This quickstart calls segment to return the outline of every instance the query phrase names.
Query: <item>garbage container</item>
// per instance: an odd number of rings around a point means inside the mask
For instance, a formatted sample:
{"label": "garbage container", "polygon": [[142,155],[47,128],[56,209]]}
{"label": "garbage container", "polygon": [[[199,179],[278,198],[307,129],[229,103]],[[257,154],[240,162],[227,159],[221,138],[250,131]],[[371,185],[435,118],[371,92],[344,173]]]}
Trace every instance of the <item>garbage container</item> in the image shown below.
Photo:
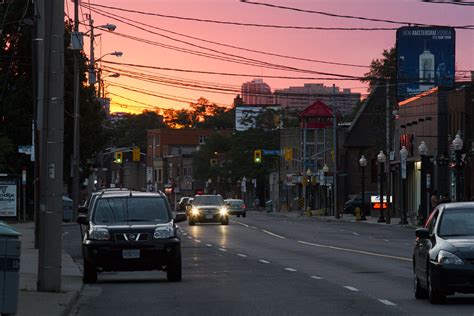
{"label": "garbage container", "polygon": [[273,211],[272,206],[272,200],[269,200],[265,202],[265,206],[266,212],[271,212]]}
{"label": "garbage container", "polygon": [[73,220],[73,213],[74,215],[73,208],[73,200],[68,197],[64,196],[62,197],[63,215],[63,221],[70,222]]}
{"label": "garbage container", "polygon": [[21,243],[19,239],[20,233],[15,230],[11,227],[3,223],[0,223],[0,314],[5,315],[16,314],[17,310],[19,289],[19,275],[20,265]]}

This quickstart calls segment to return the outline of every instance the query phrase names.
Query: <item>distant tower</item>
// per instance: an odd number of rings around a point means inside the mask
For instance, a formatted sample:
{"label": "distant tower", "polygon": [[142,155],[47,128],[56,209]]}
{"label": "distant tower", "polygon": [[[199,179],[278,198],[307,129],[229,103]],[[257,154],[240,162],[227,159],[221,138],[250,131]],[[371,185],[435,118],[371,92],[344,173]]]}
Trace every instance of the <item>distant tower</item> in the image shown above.
{"label": "distant tower", "polygon": [[255,79],[250,82],[242,83],[242,92],[243,102],[248,105],[271,104],[273,104],[273,98],[270,86],[261,79]]}
{"label": "distant tower", "polygon": [[435,58],[433,54],[426,48],[426,41],[424,51],[419,57],[419,80],[423,83],[430,83],[434,81],[435,67]]}

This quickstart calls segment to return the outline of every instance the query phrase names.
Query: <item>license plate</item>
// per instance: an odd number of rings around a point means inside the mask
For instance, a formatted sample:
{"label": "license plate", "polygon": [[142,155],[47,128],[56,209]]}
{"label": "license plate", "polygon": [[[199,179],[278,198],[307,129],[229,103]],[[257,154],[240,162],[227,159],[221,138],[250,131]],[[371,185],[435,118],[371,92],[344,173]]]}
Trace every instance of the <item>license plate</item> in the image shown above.
{"label": "license plate", "polygon": [[213,219],[213,214],[207,214],[206,217],[206,219]]}
{"label": "license plate", "polygon": [[135,259],[140,258],[140,250],[138,249],[126,249],[122,251],[122,255],[124,259]]}

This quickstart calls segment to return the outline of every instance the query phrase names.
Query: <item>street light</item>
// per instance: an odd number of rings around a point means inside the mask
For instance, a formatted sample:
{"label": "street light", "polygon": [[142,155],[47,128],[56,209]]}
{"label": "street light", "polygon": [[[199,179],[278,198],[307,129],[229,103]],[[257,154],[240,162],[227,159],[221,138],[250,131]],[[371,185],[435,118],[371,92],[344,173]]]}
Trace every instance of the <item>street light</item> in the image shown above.
{"label": "street light", "polygon": [[[95,65],[99,62],[105,57],[108,56],[112,56],[119,57],[123,56],[123,52],[119,51],[114,51],[103,55],[97,59],[94,58],[94,50],[92,46],[91,47],[91,53],[89,65],[89,84],[93,86],[96,82]],[[100,82],[100,77],[98,81]]]}
{"label": "street light", "polygon": [[461,152],[463,148],[463,141],[460,136],[458,133],[452,143],[453,148],[455,152],[455,185],[456,183],[455,190],[455,201],[459,201],[461,200],[461,196],[462,190],[461,191],[462,173],[462,165]]}
{"label": "street light", "polygon": [[420,219],[419,224],[422,225],[427,218],[427,213],[428,215],[427,209],[428,205],[427,201],[428,197],[427,196],[427,173],[426,171],[429,157],[427,156],[428,152],[428,148],[425,142],[423,140],[418,148],[418,150],[421,160],[421,165],[420,198]]}
{"label": "street light", "polygon": [[367,160],[365,156],[363,154],[359,160],[359,164],[361,168],[362,174],[361,179],[362,207],[362,213],[360,219],[360,220],[364,221],[367,220],[366,217],[365,189],[365,169],[367,165]]}
{"label": "street light", "polygon": [[327,180],[327,175],[326,175],[329,170],[329,166],[328,168],[327,164],[324,164],[323,168],[322,168],[324,176],[325,195],[325,215],[328,215],[326,214],[327,212],[328,197]]}
{"label": "street light", "polygon": [[[377,159],[379,163],[380,167],[380,172],[379,176],[380,182],[380,199],[379,197],[380,205],[380,216],[378,220],[379,224],[381,222],[385,222],[384,213],[383,215],[384,209],[384,189],[383,187],[386,157],[383,151],[381,150],[379,154],[377,155]],[[388,198],[387,201],[388,203]]]}
{"label": "street light", "polygon": [[406,194],[406,164],[408,156],[408,151],[405,146],[402,146],[402,148],[400,151],[400,160],[401,166],[400,170],[401,180],[401,187],[402,187],[400,196],[401,196],[402,207],[400,224],[404,225],[408,223],[407,219],[406,202],[407,197]]}

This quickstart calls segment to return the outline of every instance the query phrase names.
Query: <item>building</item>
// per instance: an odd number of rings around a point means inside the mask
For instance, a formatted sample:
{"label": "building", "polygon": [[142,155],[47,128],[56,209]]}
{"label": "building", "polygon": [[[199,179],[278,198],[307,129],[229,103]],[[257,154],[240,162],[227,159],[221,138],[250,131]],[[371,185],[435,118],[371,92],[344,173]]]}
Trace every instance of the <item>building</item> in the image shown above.
{"label": "building", "polygon": [[196,190],[200,189],[193,176],[193,163],[192,154],[205,144],[208,137],[213,134],[220,133],[225,133],[229,132],[225,130],[203,129],[155,129],[147,131],[147,165],[148,171],[147,183],[152,186],[156,190],[161,190],[168,194],[172,203],[173,203],[182,196],[193,196]]}
{"label": "building", "polygon": [[344,116],[351,114],[352,110],[361,101],[361,94],[351,92],[351,89],[342,89],[342,92],[339,87],[327,87],[322,84],[315,84],[307,83],[303,86],[295,87],[291,87],[284,89],[277,89],[274,93],[274,103],[279,104],[284,108],[286,108],[301,111],[309,106],[313,103],[318,100],[332,106],[333,103],[340,113]]}
{"label": "building", "polygon": [[273,98],[270,86],[261,79],[255,79],[251,81],[243,83],[241,89],[243,101],[246,105],[269,104],[273,104]]}

